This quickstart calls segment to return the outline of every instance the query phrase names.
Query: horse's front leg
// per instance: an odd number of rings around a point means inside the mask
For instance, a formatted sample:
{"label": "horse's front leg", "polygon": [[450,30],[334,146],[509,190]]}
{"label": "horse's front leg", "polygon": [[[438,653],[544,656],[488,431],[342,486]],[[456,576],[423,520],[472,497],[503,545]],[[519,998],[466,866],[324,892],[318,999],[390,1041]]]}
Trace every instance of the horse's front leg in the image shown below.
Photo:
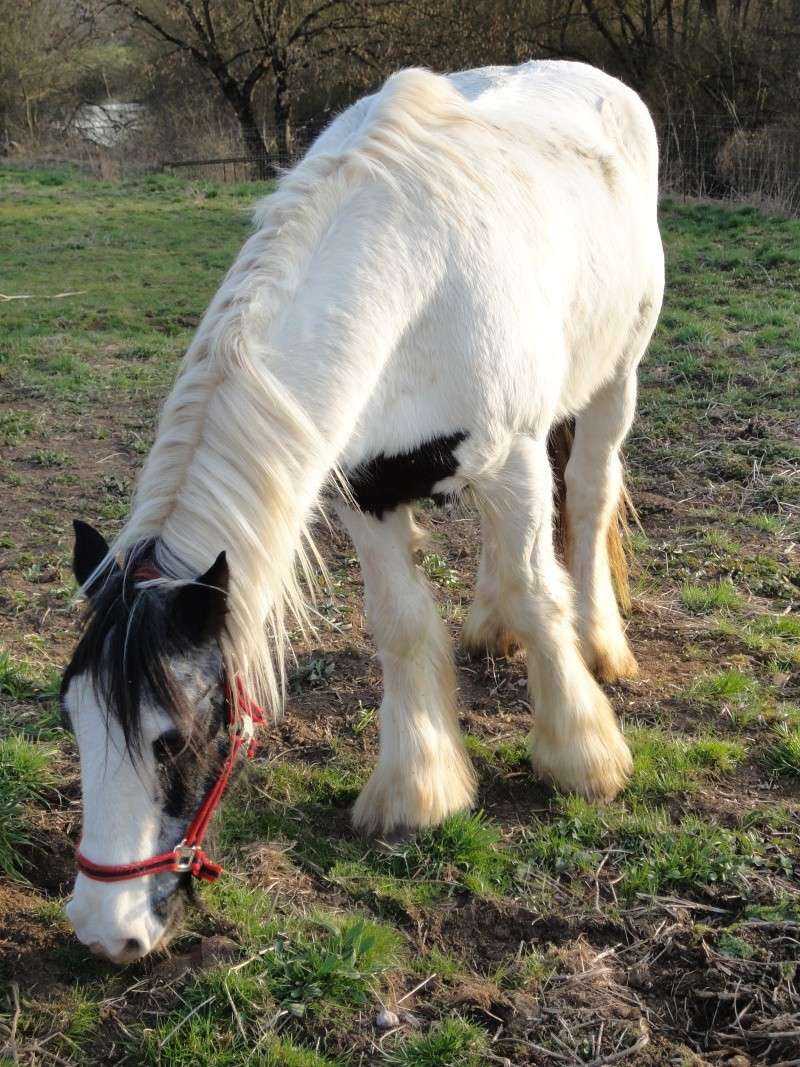
{"label": "horse's front leg", "polygon": [[364,577],[366,618],[376,641],[384,673],[384,695],[380,710],[380,748],[377,766],[354,806],[353,819],[357,828],[372,833],[389,834],[436,824],[450,814],[471,806],[475,791],[475,776],[460,735],[456,711],[456,685],[450,640],[427,585],[412,556],[419,536],[409,509],[402,506],[381,518],[344,508],[339,511],[358,552]]}
{"label": "horse's front leg", "polygon": [[567,790],[573,790],[591,798],[612,798],[624,785],[631,771],[631,757],[609,702],[589,672],[579,651],[573,620],[573,597],[566,574],[556,558],[553,537],[553,482],[546,441],[521,436],[513,439],[503,465],[476,481],[475,491],[484,498],[483,512],[492,518],[497,555],[498,603],[503,604],[503,617],[511,632],[518,636],[527,651],[530,693],[535,710],[532,762],[541,775]]}

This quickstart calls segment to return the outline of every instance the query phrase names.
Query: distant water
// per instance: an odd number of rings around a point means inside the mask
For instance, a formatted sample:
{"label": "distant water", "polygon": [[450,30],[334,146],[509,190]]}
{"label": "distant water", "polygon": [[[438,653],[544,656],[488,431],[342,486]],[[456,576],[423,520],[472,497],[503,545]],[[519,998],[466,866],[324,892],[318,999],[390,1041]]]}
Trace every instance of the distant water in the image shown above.
{"label": "distant water", "polygon": [[127,136],[137,128],[146,110],[143,104],[121,102],[112,100],[99,104],[87,104],[80,107],[73,122],[73,127],[86,139],[103,147],[113,147],[124,141]]}

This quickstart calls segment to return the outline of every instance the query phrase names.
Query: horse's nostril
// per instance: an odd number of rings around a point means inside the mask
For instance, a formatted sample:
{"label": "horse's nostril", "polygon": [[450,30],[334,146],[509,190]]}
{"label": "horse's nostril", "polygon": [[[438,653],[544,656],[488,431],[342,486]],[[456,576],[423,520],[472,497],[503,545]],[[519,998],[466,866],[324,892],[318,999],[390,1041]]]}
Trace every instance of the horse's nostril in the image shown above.
{"label": "horse's nostril", "polygon": [[129,938],[125,942],[121,955],[124,960],[134,960],[139,958],[145,954],[144,944],[139,939],[133,938]]}

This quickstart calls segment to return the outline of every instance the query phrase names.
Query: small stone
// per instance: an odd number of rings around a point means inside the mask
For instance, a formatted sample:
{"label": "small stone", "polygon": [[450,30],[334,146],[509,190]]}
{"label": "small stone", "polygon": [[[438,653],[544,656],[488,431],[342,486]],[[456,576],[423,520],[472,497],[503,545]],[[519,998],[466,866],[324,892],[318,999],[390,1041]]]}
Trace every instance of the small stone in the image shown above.
{"label": "small stone", "polygon": [[385,1008],[378,1013],[375,1020],[375,1024],[378,1029],[385,1030],[389,1030],[397,1027],[400,1021],[397,1014]]}

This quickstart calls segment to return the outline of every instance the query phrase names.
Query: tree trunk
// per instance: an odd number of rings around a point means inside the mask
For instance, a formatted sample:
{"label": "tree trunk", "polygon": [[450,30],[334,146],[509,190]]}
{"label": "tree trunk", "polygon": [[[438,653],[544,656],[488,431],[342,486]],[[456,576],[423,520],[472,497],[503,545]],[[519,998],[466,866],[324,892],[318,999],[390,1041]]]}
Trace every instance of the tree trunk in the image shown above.
{"label": "tree trunk", "polygon": [[244,151],[251,161],[251,175],[253,179],[263,180],[273,176],[274,170],[269,160],[269,153],[253,108],[252,98],[239,91],[237,86],[223,90],[238,119]]}
{"label": "tree trunk", "polygon": [[273,66],[276,81],[273,108],[273,113],[278,161],[279,166],[288,166],[291,161],[291,113],[288,83],[288,72],[285,67],[280,66],[276,67],[274,59]]}
{"label": "tree trunk", "polygon": [[240,118],[241,133],[246,155],[251,159],[250,165],[252,177],[257,180],[264,180],[274,176],[274,167],[270,161],[268,149],[260,129],[250,109],[250,116],[247,120]]}

